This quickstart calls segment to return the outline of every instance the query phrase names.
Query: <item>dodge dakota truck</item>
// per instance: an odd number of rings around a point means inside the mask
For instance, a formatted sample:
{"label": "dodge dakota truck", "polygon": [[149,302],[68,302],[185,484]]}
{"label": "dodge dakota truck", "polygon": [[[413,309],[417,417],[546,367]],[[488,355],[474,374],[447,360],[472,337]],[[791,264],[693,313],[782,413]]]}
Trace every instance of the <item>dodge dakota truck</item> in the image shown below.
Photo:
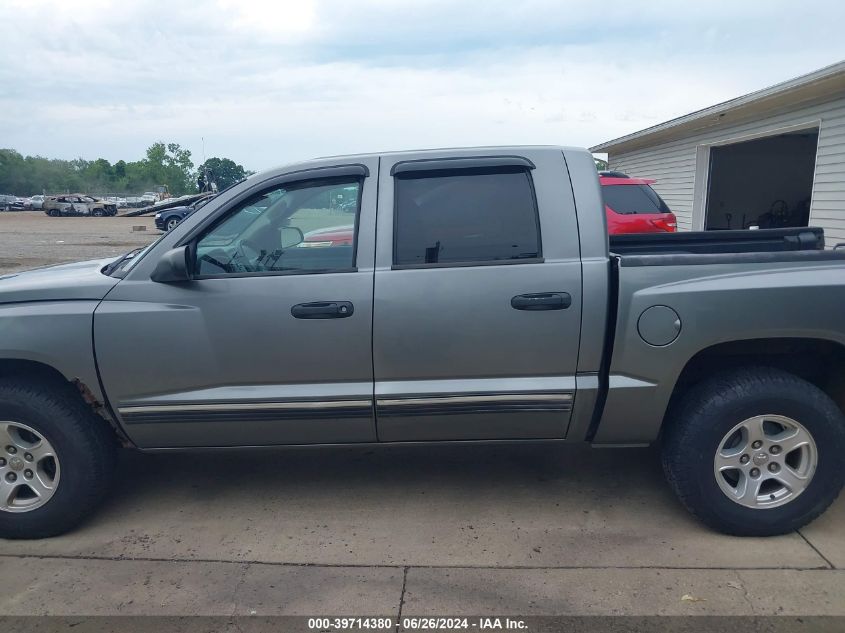
{"label": "dodge dakota truck", "polygon": [[[826,248],[818,229],[608,236],[602,195],[593,159],[585,150],[557,147],[501,147],[357,155],[308,161],[256,175],[229,189],[145,249],[114,259],[56,266],[0,277],[0,536],[35,539],[64,532],[86,517],[107,492],[118,449],[176,450],[317,444],[565,441],[604,446],[641,446],[658,442],[668,482],[684,506],[711,527],[734,535],[772,535],[794,530],[819,516],[837,497],[845,475],[845,251]],[[351,226],[353,240],[305,239]],[[357,201],[350,211],[331,203],[338,196]]]}

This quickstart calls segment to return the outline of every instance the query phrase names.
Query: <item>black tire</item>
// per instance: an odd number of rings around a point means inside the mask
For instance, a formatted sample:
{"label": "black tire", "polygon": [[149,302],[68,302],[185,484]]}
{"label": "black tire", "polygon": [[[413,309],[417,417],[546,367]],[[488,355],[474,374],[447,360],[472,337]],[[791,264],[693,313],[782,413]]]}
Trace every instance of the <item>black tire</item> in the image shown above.
{"label": "black tire", "polygon": [[62,212],[58,209],[51,209],[49,212],[50,217],[60,217],[61,213]]}
{"label": "black tire", "polygon": [[43,386],[37,382],[19,379],[0,380],[0,419],[23,423],[40,433],[54,448],[61,467],[61,476],[55,491],[45,504],[26,512],[0,511],[0,538],[33,539],[59,535],[71,529],[87,516],[106,496],[115,466],[117,443],[116,436],[105,421],[90,410],[70,385]]}
{"label": "black tire", "polygon": [[[662,451],[663,468],[669,484],[686,508],[708,526],[728,534],[742,536],[767,536],[787,533],[802,527],[822,514],[837,497],[845,481],[845,472],[840,463],[845,446],[845,416],[833,400],[816,386],[790,373],[768,367],[749,367],[724,372],[692,388],[670,412],[664,433]],[[806,488],[793,499],[777,507],[753,508],[741,505],[728,497],[719,486],[714,471],[714,459],[726,434],[740,422],[757,415],[783,415],[801,423],[813,438],[818,454],[816,469]]]}
{"label": "black tire", "polygon": [[91,215],[94,217],[103,217],[105,214],[103,210],[98,208],[92,211]]}
{"label": "black tire", "polygon": [[168,232],[174,229],[181,221],[181,219],[177,217],[168,218],[165,224],[166,230]]}

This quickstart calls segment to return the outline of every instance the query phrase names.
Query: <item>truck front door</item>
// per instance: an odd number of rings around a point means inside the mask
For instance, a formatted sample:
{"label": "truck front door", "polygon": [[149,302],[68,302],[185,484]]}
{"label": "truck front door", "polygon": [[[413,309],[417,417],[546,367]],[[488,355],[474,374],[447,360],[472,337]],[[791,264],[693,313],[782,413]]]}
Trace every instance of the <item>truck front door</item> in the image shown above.
{"label": "truck front door", "polygon": [[[162,248],[187,244],[193,272],[190,281],[157,284],[149,274],[162,253],[158,246],[131,269],[100,305],[94,317],[94,338],[98,365],[107,396],[130,437],[142,447],[261,445],[374,441],[371,321],[376,195],[377,158],[358,164],[304,170],[258,183],[208,216],[200,211],[162,239]],[[329,204],[338,191],[355,198],[355,208],[343,212]],[[346,235],[346,240],[310,239],[331,231]]]}
{"label": "truck front door", "polygon": [[448,152],[395,155],[381,161],[377,256],[374,295],[374,364],[377,428],[380,441],[530,438],[564,438],[573,402],[581,323],[581,268],[577,222],[565,163],[560,150],[539,149],[516,156],[500,156],[484,149],[472,159]]}

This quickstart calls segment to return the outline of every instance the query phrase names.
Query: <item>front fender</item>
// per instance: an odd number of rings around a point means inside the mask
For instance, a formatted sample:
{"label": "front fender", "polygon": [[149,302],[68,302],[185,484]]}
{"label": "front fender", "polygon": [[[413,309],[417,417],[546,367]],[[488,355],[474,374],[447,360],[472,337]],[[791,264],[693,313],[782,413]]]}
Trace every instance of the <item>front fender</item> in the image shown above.
{"label": "front fender", "polygon": [[38,362],[49,366],[61,373],[68,381],[78,380],[85,385],[98,402],[105,402],[95,366],[92,329],[94,310],[100,301],[42,301],[0,305],[0,360],[24,360]]}

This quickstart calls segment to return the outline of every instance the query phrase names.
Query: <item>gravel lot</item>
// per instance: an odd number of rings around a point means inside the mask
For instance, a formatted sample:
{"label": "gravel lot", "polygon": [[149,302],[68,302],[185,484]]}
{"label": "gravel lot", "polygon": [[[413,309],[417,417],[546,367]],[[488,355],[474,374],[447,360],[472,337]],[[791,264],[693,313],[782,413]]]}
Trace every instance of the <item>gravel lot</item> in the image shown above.
{"label": "gravel lot", "polygon": [[[278,615],[545,615],[845,615],[845,499],[840,499],[821,519],[797,533],[770,539],[725,537],[703,527],[689,516],[665,486],[654,450],[591,449],[583,446],[531,445],[314,449],[275,451],[141,454],[125,451],[113,493],[101,511],[72,533],[57,538],[30,542],[0,541],[0,614],[13,615]],[[152,218],[50,218],[40,212],[0,213],[0,273],[56,263],[117,255],[157,238]],[[63,630],[79,621],[60,621],[52,629]]]}
{"label": "gravel lot", "polygon": [[[149,243],[160,235],[152,217],[108,217],[98,218],[74,217],[52,218],[40,211],[0,212],[0,274],[8,273],[53,264],[116,256]],[[145,231],[132,231],[136,226],[143,226]]]}

